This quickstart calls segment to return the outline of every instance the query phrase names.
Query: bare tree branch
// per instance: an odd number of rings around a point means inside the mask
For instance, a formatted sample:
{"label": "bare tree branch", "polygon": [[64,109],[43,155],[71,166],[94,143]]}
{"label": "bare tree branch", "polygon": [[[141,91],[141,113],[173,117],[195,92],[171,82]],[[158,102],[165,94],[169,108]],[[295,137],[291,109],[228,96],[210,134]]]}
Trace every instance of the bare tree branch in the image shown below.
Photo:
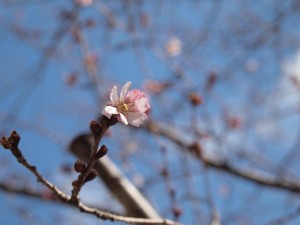
{"label": "bare tree branch", "polygon": [[59,189],[49,181],[42,176],[38,171],[36,167],[27,162],[23,155],[18,146],[20,139],[20,137],[16,131],[13,131],[9,137],[3,137],[0,142],[2,146],[6,149],[10,149],[11,152],[19,163],[23,165],[27,169],[36,177],[38,182],[40,182],[44,185],[62,202],[77,207],[80,211],[85,213],[92,214],[103,220],[120,221],[128,223],[141,224],[157,224],[174,225],[178,224],[178,223],[165,219],[152,219],[142,218],[126,217],[102,211],[98,209],[89,207],[80,201],[74,201],[72,197],[66,194]]}
{"label": "bare tree branch", "polygon": [[[55,196],[54,194],[47,189],[39,191],[33,191],[32,189],[25,187],[20,187],[16,185],[7,184],[7,182],[0,182],[0,191],[22,196],[30,198],[34,198],[41,201],[57,203],[57,204],[61,203]],[[109,211],[114,214],[120,214],[120,212],[115,211],[111,211],[113,210],[101,206],[101,207],[94,205],[89,207],[100,209],[98,210],[105,211]]]}
{"label": "bare tree branch", "polygon": [[56,200],[50,191],[50,195],[48,195],[39,191],[34,191],[29,188],[23,187],[17,187],[13,185],[8,184],[4,182],[0,182],[0,190],[10,193],[16,194],[28,197],[40,199],[49,200]]}
{"label": "bare tree branch", "polygon": [[175,129],[163,124],[163,126],[152,121],[143,126],[146,131],[160,135],[168,139],[178,145],[183,151],[187,151],[193,155],[207,166],[214,169],[222,171],[246,180],[264,186],[271,187],[288,191],[296,193],[300,193],[300,181],[294,180],[289,180],[282,178],[275,178],[265,175],[258,171],[246,169],[237,168],[231,165],[225,161],[219,161],[209,158],[203,156],[201,146],[195,142],[189,142],[183,139],[184,135],[182,135],[179,131],[175,131]]}

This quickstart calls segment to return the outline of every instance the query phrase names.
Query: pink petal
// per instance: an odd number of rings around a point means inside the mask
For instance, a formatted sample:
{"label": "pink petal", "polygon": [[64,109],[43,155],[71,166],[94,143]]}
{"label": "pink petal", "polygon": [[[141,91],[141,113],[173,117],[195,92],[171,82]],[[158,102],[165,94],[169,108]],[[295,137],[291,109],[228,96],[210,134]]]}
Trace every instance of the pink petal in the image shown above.
{"label": "pink petal", "polygon": [[129,91],[126,97],[126,101],[129,102],[133,102],[138,99],[143,98],[145,98],[146,97],[144,93],[141,91],[137,89],[132,89],[134,90]]}
{"label": "pink petal", "polygon": [[130,124],[134,126],[138,127],[142,124],[144,120],[148,119],[148,117],[145,113],[141,112],[129,112],[126,116],[127,119],[129,123]]}
{"label": "pink petal", "polygon": [[150,109],[149,100],[146,98],[139,98],[141,99],[137,99],[134,103],[135,103],[135,110],[139,112],[145,112]]}
{"label": "pink petal", "polygon": [[111,91],[110,94],[110,99],[112,103],[116,105],[117,104],[118,104],[119,99],[117,91],[117,87],[115,86],[114,86]]}
{"label": "pink petal", "polygon": [[102,112],[102,114],[106,116],[106,117],[110,119],[113,114],[118,114],[118,112],[117,108],[116,108],[112,106],[106,106]]}
{"label": "pink petal", "polygon": [[125,96],[126,96],[131,85],[131,82],[126,82],[124,86],[122,88],[120,95],[120,100],[123,102],[125,98]]}

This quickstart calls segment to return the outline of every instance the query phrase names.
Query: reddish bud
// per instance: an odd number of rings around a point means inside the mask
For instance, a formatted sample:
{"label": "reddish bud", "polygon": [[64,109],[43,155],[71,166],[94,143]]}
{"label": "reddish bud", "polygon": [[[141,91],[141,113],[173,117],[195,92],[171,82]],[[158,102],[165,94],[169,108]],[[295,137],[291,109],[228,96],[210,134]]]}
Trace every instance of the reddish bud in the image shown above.
{"label": "reddish bud", "polygon": [[145,89],[149,92],[151,92],[155,94],[157,94],[165,90],[171,86],[171,84],[169,83],[165,83],[167,82],[163,83],[158,81],[150,80],[148,81],[146,81],[145,85]]}
{"label": "reddish bud", "polygon": [[192,143],[188,148],[191,152],[195,154],[196,156],[201,158],[202,156],[203,149],[202,148],[201,144],[200,144],[196,142],[194,143]]}
{"label": "reddish bud", "polygon": [[228,126],[232,129],[237,129],[241,127],[243,122],[241,118],[235,117],[236,118],[232,118],[228,119],[227,124],[228,122]]}
{"label": "reddish bud", "polygon": [[11,144],[8,138],[4,137],[3,136],[1,140],[1,144],[5,149],[9,149],[11,146]]}
{"label": "reddish bud", "polygon": [[74,165],[74,170],[79,173],[82,173],[86,168],[86,167],[85,163],[81,160],[77,160]]}
{"label": "reddish bud", "polygon": [[178,207],[173,207],[173,214],[175,218],[177,218],[182,215],[182,209]]}
{"label": "reddish bud", "polygon": [[97,62],[98,56],[96,53],[92,52],[90,53],[89,53],[85,56],[84,61],[86,66],[90,68],[95,67]]}
{"label": "reddish bud", "polygon": [[107,149],[106,145],[102,145],[96,154],[95,159],[97,160],[103,157],[103,156],[107,154],[108,148]]}
{"label": "reddish bud", "polygon": [[72,183],[73,188],[78,188],[79,187],[79,183],[78,180],[74,180]]}
{"label": "reddish bud", "polygon": [[90,125],[90,129],[93,134],[94,135],[96,136],[100,134],[101,130],[101,126],[97,121],[93,120],[94,121],[91,121]]}
{"label": "reddish bud", "polygon": [[212,71],[208,76],[206,83],[206,90],[210,90],[215,84],[217,80],[218,76],[215,72]]}
{"label": "reddish bud", "polygon": [[197,106],[201,104],[202,104],[203,100],[201,96],[194,92],[195,93],[190,93],[189,95],[189,99],[191,103],[193,106]]}
{"label": "reddish bud", "polygon": [[66,85],[68,85],[70,87],[74,86],[78,81],[78,76],[77,72],[72,72],[68,74],[67,74],[65,78],[65,81],[64,81]]}
{"label": "reddish bud", "polygon": [[12,131],[10,138],[11,142],[12,145],[17,146],[19,144],[20,138],[19,134],[15,131]]}
{"label": "reddish bud", "polygon": [[95,27],[95,21],[92,19],[87,19],[84,24],[85,26],[89,28],[94,27]]}
{"label": "reddish bud", "polygon": [[94,169],[92,169],[87,176],[85,180],[85,182],[87,182],[93,180],[98,174],[96,170]]}
{"label": "reddish bud", "polygon": [[20,138],[19,134],[15,131],[12,131],[12,132],[9,138],[5,137],[2,137],[1,141],[0,142],[1,145],[6,149],[10,149],[14,147],[17,147],[19,143],[20,139]]}

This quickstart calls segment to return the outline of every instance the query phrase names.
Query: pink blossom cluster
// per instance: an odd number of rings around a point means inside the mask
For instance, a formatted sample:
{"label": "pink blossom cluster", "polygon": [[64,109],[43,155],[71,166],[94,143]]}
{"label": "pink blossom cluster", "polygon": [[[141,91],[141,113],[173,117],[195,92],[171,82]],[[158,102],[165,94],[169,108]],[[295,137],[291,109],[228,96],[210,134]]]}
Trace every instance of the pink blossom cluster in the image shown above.
{"label": "pink blossom cluster", "polygon": [[122,88],[119,96],[117,92],[117,88],[115,85],[112,89],[110,93],[110,100],[111,100],[103,110],[102,113],[105,116],[110,119],[112,115],[117,115],[118,120],[122,122],[127,125],[130,124],[134,126],[139,127],[148,117],[150,109],[149,99],[145,95],[142,91],[136,89],[129,91],[130,85],[131,87],[131,82],[127,82]]}

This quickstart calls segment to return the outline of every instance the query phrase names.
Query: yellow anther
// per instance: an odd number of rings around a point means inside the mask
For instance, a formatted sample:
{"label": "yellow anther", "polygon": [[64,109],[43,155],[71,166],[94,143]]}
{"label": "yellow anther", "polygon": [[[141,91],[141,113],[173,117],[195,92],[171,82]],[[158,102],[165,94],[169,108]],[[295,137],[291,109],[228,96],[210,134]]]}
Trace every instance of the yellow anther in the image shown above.
{"label": "yellow anther", "polygon": [[128,108],[127,104],[124,103],[118,106],[118,110],[122,112],[128,112]]}

